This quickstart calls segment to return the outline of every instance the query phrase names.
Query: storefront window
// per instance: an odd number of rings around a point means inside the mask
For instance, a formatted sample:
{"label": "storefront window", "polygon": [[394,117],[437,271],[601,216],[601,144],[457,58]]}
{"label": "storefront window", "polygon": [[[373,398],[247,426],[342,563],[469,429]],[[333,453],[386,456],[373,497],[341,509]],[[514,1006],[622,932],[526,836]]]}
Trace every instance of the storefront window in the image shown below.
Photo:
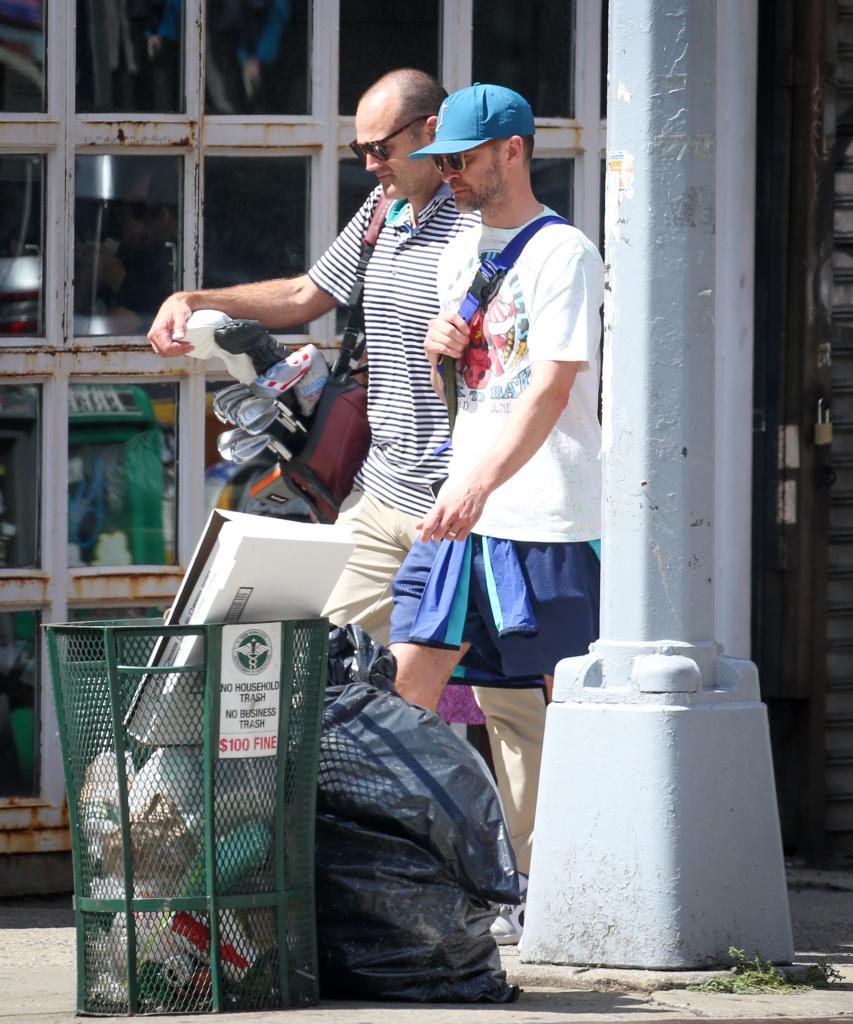
{"label": "storefront window", "polygon": [[474,41],[472,81],[500,84],[515,89],[529,101],[536,117],[572,117],[574,113],[573,88],[573,68],[575,4],[566,0],[542,0],[532,3],[527,0],[474,0],[473,37]]}
{"label": "storefront window", "polygon": [[184,111],[184,98],[182,58],[184,30],[183,0],[156,0],[152,2],[128,2],[124,0],[77,0],[77,75],[76,88],[77,110],[82,113],[176,113]]}
{"label": "storefront window", "polygon": [[40,388],[35,385],[2,385],[0,389],[0,569],[36,567],[39,561],[39,483],[41,476],[40,451]]}
{"label": "storefront window", "polygon": [[74,313],[76,335],[125,335],[145,333],[162,301],[181,285],[181,157],[97,155],[76,157]]}
{"label": "storefront window", "polygon": [[439,47],[440,21],[438,0],[421,0],[417,3],[378,3],[367,0],[340,0],[339,71],[339,110],[342,115],[354,115],[361,94],[383,74],[394,69],[408,67],[420,69],[439,78]]}
{"label": "storefront window", "polygon": [[574,159],[533,159],[531,167],[531,180],[534,193],[538,200],[568,220],[572,221],[573,205],[573,185]]}
{"label": "storefront window", "polygon": [[310,6],[307,0],[233,0],[227,3],[206,4],[205,113],[226,115],[305,114],[310,110],[309,37]]}
{"label": "storefront window", "polygon": [[72,384],[69,391],[69,427],[68,558],[70,566],[175,565],[176,500],[175,493],[177,386],[173,384]]}
{"label": "storefront window", "polygon": [[39,615],[33,611],[1,611],[0,616],[0,797],[22,796],[31,797],[38,794],[39,706],[38,665],[37,659]]}
{"label": "storefront window", "polygon": [[268,158],[212,157],[205,160],[203,288],[219,288],[272,278],[296,276],[307,269],[307,227],[310,163],[307,157],[276,157]]}
{"label": "storefront window", "polygon": [[0,3],[0,112],[44,112],[46,108],[46,95],[44,69],[45,39],[45,3],[41,0],[8,0]]}
{"label": "storefront window", "polygon": [[344,159],[339,162],[338,207],[338,231],[342,229],[357,211],[371,191],[378,183],[376,176],[365,169],[361,163],[354,159]]}
{"label": "storefront window", "polygon": [[43,335],[44,219],[44,158],[39,156],[5,155],[0,158],[0,335],[31,336]]}

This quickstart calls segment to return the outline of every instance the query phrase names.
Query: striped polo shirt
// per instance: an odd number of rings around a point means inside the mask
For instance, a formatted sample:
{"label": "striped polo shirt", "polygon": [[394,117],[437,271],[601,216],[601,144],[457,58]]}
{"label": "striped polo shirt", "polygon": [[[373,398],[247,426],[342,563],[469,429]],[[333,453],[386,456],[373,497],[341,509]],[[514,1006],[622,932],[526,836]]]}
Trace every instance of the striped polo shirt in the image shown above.
{"label": "striped polo shirt", "polygon": [[[479,222],[479,215],[459,214],[448,185],[443,184],[419,215],[417,226],[413,228],[409,203],[401,200],[391,206],[367,269],[364,293],[364,311],[369,363],[368,414],[372,435],[369,453],[356,481],[367,493],[400,510],[420,516],[429,510],[434,500],[428,485],[447,476],[449,454],[436,455],[434,450],[449,438],[446,409],[433,390],[423,344],[429,320],[439,313],[436,280],[437,261],[447,242],[465,228]],[[309,270],[310,279],[343,306],[347,301],[354,281],[362,239],[382,188],[377,186],[331,246]]]}

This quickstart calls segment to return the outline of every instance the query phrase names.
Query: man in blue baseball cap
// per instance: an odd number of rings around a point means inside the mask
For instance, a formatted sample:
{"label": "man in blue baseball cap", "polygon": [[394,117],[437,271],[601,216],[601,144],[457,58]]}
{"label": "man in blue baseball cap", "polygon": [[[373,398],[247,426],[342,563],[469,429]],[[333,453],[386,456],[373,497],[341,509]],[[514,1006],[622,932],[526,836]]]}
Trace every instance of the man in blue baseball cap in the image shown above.
{"label": "man in blue baseball cap", "polygon": [[[434,710],[450,674],[471,664],[495,683],[525,684],[533,673],[551,679],[557,660],[585,653],[598,634],[600,503],[600,429],[597,415],[603,264],[594,243],[535,199],[530,176],[535,121],[528,102],[512,89],[479,83],[450,95],[440,106],[434,142],[411,153],[412,160],[431,158],[461,210],[479,210],[483,221],[451,239],[438,261],[437,284],[442,313],[430,322],[424,348],[434,368],[448,357],[455,361],[455,378],[447,381],[457,400],[449,475],[395,581],[390,643],[398,661],[397,690],[412,702]],[[520,932],[517,910],[507,921],[507,931]]]}

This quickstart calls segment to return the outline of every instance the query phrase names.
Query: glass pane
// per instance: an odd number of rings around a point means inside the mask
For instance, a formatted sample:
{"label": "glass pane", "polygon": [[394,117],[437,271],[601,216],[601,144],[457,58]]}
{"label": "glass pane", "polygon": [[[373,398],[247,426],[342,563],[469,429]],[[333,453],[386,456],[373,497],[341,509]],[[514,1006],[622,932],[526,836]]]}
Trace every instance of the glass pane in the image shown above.
{"label": "glass pane", "polygon": [[342,159],[339,164],[338,209],[338,227],[339,231],[346,225],[362,204],[369,193],[378,183],[375,175],[367,171],[360,162],[354,159]]}
{"label": "glass pane", "polygon": [[39,561],[39,544],[40,419],[40,388],[34,385],[0,385],[0,569],[35,567]]}
{"label": "glass pane", "polygon": [[473,60],[473,81],[496,83],[515,89],[529,101],[536,117],[572,117],[574,112],[573,91],[574,13],[575,4],[566,0],[540,0],[534,4],[526,0],[474,0],[473,37],[475,41]]}
{"label": "glass pane", "polygon": [[439,77],[439,45],[440,25],[438,0],[421,0],[417,3],[398,3],[387,0],[340,0],[339,75],[339,112],[344,115],[354,115],[359,97],[375,81],[390,70],[408,67],[419,69]]}
{"label": "glass pane", "polygon": [[205,79],[207,113],[230,115],[249,114],[307,114],[310,108],[309,41],[310,5],[307,0],[231,0],[207,5]]}
{"label": "glass pane", "polygon": [[72,384],[69,393],[69,513],[68,522],[69,566],[175,564],[177,384]]}
{"label": "glass pane", "polygon": [[44,221],[44,158],[39,156],[5,155],[0,158],[0,335],[42,335],[44,331],[42,285],[44,261],[43,225]]}
{"label": "glass pane", "polygon": [[39,791],[39,687],[37,646],[40,615],[33,611],[0,612],[0,798],[18,796],[35,797]]}
{"label": "glass pane", "polygon": [[184,35],[182,0],[77,0],[76,56],[77,60],[76,107],[80,113],[178,113],[184,110],[184,96],[182,56]]}
{"label": "glass pane", "polygon": [[[203,288],[217,288],[273,278],[295,276],[307,270],[307,226],[310,160],[305,157],[242,158],[213,157],[205,159]],[[239,216],[235,216],[235,202],[239,202]]]}
{"label": "glass pane", "polygon": [[97,155],[75,158],[75,252],[74,289],[75,335],[145,334],[162,300],[180,287],[182,258],[181,229],[181,157]]}
{"label": "glass pane", "polygon": [[44,69],[45,35],[43,0],[0,0],[0,112],[44,112],[46,108],[46,95]]}
{"label": "glass pane", "polygon": [[552,209],[558,214],[571,221],[573,213],[573,181],[574,159],[533,159],[531,167],[531,179],[534,194],[538,200]]}

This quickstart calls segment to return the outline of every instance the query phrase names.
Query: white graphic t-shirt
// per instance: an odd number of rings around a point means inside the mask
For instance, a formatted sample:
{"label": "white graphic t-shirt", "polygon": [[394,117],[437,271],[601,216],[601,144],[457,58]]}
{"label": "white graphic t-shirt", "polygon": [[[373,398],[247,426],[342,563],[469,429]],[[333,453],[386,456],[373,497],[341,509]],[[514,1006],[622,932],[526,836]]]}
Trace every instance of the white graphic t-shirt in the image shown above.
{"label": "white graphic t-shirt", "polygon": [[[488,498],[482,517],[474,527],[477,534],[529,542],[575,542],[599,538],[601,490],[600,429],[597,413],[600,365],[600,310],[603,300],[603,264],[595,245],[577,228],[559,224],[544,227],[528,242],[483,316],[478,313],[471,324],[471,341],[457,365],[458,406],[447,490],[461,483],[488,452],[506,424],[514,404],[529,386],[533,364],[540,361],[576,361],[586,364],[577,372],[568,403],[548,438],[528,462]],[[449,243],[439,260],[437,282],[441,308],[457,309],[472,282],[480,259],[496,255],[520,229],[498,229],[483,225],[465,231]]]}

